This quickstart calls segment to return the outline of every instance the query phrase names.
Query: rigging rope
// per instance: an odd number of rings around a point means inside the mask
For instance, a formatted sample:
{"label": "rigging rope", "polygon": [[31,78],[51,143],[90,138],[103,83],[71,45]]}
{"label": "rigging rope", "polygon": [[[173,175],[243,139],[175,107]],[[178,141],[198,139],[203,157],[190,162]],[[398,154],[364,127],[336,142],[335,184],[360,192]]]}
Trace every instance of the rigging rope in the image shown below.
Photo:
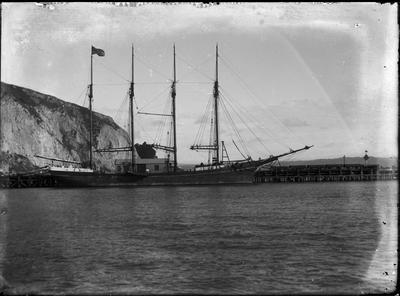
{"label": "rigging rope", "polygon": [[[166,87],[160,92],[153,97],[142,107],[138,109],[139,112],[143,110],[144,108],[148,106],[152,103],[163,94],[164,94],[164,92],[170,89],[170,85],[169,85]],[[136,100],[137,102],[137,99]]]}
{"label": "rigging rope", "polygon": [[166,84],[170,85],[171,83],[170,81],[166,81],[164,82],[135,82],[135,86],[137,84],[143,85],[144,84],[155,84],[153,85],[160,84]]}
{"label": "rigging rope", "polygon": [[[169,131],[167,131],[166,138],[166,144],[167,142],[166,146],[171,147],[172,147],[173,139],[173,135],[172,131],[173,127],[173,120],[170,120]],[[171,153],[168,151],[164,151],[164,155],[166,156]]]}
{"label": "rigging rope", "polygon": [[180,83],[179,84],[204,84],[212,85],[215,83],[213,82],[207,82],[197,81],[199,82],[193,81],[176,81]]}
{"label": "rigging rope", "polygon": [[190,63],[186,61],[182,56],[181,58],[181,54],[175,56],[191,68],[189,71],[184,72],[184,74],[180,76],[184,77],[193,71],[195,71],[211,81],[215,80],[206,74],[200,71],[199,70],[200,66],[204,65],[209,60],[211,56],[209,56],[204,60],[196,66],[194,66]]}
{"label": "rigging rope", "polygon": [[236,111],[234,107],[228,99],[222,94],[221,94],[226,100],[232,109],[236,114],[238,117],[242,122],[248,129],[253,135],[260,144],[270,153],[272,153],[269,150],[265,145],[260,139],[248,125],[244,119],[243,121],[243,119],[238,112],[239,111]]}
{"label": "rigging rope", "polygon": [[137,60],[141,63],[149,69],[147,70],[151,70],[157,73],[167,79],[170,80],[170,77],[167,75],[158,70],[157,69],[156,67],[149,62],[144,59],[145,58],[140,58],[139,56],[135,55],[136,60]]}
{"label": "rigging rope", "polygon": [[129,113],[128,108],[126,108],[127,103],[129,94],[129,90],[128,90],[124,98],[116,112],[114,116],[115,121],[119,122],[124,123],[125,118],[128,114],[129,117]]}
{"label": "rigging rope", "polygon": [[86,91],[86,92],[82,106],[84,107],[86,103],[86,99],[88,98],[89,92],[89,86],[87,86]]}
{"label": "rigging rope", "polygon": [[[298,135],[294,134],[294,132],[281,122],[269,109],[264,106],[262,100],[258,98],[258,97],[251,89],[245,81],[232,66],[232,63],[227,60],[226,56],[222,57],[220,56],[221,61],[230,69],[232,73],[236,75],[239,81],[249,94],[261,104],[261,108],[263,111],[267,111],[278,124],[285,129],[292,135],[295,137],[299,138]],[[303,141],[302,141],[300,142],[305,142]]]}
{"label": "rigging rope", "polygon": [[234,129],[239,140],[242,146],[242,147],[247,155],[249,157],[251,153],[249,151],[247,148],[247,147],[243,138],[240,134],[239,130],[236,125],[230,114],[226,105],[225,104],[224,100],[221,100],[223,108],[226,113],[225,115],[228,117],[231,123],[231,125]]}
{"label": "rigging rope", "polygon": [[[214,126],[213,122],[213,118],[211,116],[210,132],[209,140],[209,144],[210,146],[214,144],[213,141],[213,136],[212,138]],[[208,150],[208,164],[209,164],[213,163],[211,162],[212,158],[212,154],[215,152],[212,150]]]}
{"label": "rigging rope", "polygon": [[[167,124],[168,118],[169,117],[164,117],[162,122],[159,125],[157,130],[156,139],[156,144],[161,144],[161,138],[164,133],[165,128]],[[165,103],[163,111],[163,114],[167,114],[169,107],[169,96],[168,94],[168,98]]]}
{"label": "rigging rope", "polygon": [[127,79],[116,71],[114,70],[109,66],[108,66],[104,63],[99,60],[96,61],[106,69],[113,73],[122,79],[128,82],[129,82],[131,81]]}
{"label": "rigging rope", "polygon": [[129,85],[129,83],[127,82],[123,83],[95,83],[92,85],[97,86],[118,86],[125,85]]}
{"label": "rigging rope", "polygon": [[[264,125],[264,124],[261,120],[257,120],[257,124],[256,127],[258,127],[260,131],[266,135],[267,135],[267,137],[272,139],[276,142],[289,149],[290,147],[286,144],[278,139],[277,135]],[[235,102],[235,105],[238,105],[243,112],[244,114],[248,116],[248,121],[250,122],[254,121],[254,114],[252,114],[244,107],[239,102]],[[226,90],[221,88],[225,94],[226,99],[232,101],[231,103],[232,105],[234,101],[229,99],[230,95],[228,94]]]}
{"label": "rigging rope", "polygon": [[245,146],[245,142],[241,136],[239,130],[236,125],[229,112],[226,105],[225,104],[224,100],[220,100],[221,105],[224,112],[224,114],[233,129],[241,144],[243,149],[244,149],[247,156],[250,156],[249,149],[248,151],[246,144]]}
{"label": "rigging rope", "polygon": [[236,144],[232,138],[232,141],[234,145],[237,149],[244,159],[246,159],[246,156],[241,152]]}
{"label": "rigging rope", "polygon": [[212,102],[212,98],[211,95],[207,104],[204,112],[200,120],[199,128],[197,132],[196,136],[194,140],[194,145],[198,145],[200,144],[204,134],[205,128],[210,116],[210,112],[209,110]]}
{"label": "rigging rope", "polygon": [[[139,130],[139,131],[143,132],[146,136],[145,138],[149,138],[152,139],[153,143],[156,143],[156,138],[155,140],[154,136],[147,132],[143,125],[142,125],[140,120],[136,121],[135,122],[135,126],[137,126]],[[137,113],[136,113],[135,115],[141,115]]]}
{"label": "rigging rope", "polygon": [[85,90],[87,90],[88,86],[89,85],[85,85],[85,86],[80,93],[79,96],[74,99],[72,99],[72,102],[75,103],[79,104],[80,98],[81,100],[83,93],[84,95]]}

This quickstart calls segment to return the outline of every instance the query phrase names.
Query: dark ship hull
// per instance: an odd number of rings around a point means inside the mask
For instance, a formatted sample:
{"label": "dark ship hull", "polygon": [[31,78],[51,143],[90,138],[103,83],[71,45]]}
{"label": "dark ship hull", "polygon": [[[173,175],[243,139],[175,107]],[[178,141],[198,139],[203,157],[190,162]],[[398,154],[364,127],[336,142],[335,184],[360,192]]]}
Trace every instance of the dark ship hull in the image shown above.
{"label": "dark ship hull", "polygon": [[149,176],[138,181],[137,185],[142,186],[170,186],[193,185],[217,185],[230,184],[228,185],[237,184],[253,184],[254,180],[254,172],[249,170],[234,171],[221,169],[222,170],[198,171],[185,171],[173,173],[156,174],[148,175]]}
{"label": "dark ship hull", "polygon": [[193,185],[212,185],[235,184],[253,184],[254,180],[254,170],[234,170],[230,169],[222,169],[202,171],[185,171],[155,174],[126,173],[112,174],[93,172],[48,171],[45,173],[55,177],[56,186],[61,187],[112,187],[135,186],[170,186]]}
{"label": "dark ship hull", "polygon": [[50,171],[46,173],[54,177],[55,179],[56,186],[61,187],[112,187],[133,186],[137,185],[140,180],[146,177],[145,175],[128,173],[122,174],[112,174],[92,172],[70,172]]}
{"label": "dark ship hull", "polygon": [[239,162],[226,166],[223,165],[211,167],[207,166],[197,166],[194,170],[190,170],[155,174],[142,173],[138,172],[134,173],[102,173],[96,172],[86,169],[63,169],[51,167],[45,172],[54,177],[56,181],[57,186],[64,187],[104,187],[127,186],[168,186],[191,185],[210,185],[233,184],[255,184],[255,173],[258,167],[272,163],[282,156],[288,155],[303,150],[307,150],[311,146],[306,146],[297,150],[291,150],[290,152],[268,158],[255,161],[250,160]]}
{"label": "dark ship hull", "polygon": [[180,171],[173,173],[151,174],[137,182],[139,186],[168,186],[191,185],[220,185],[227,184],[231,185],[236,184],[255,184],[255,173],[260,166],[266,165],[274,162],[280,157],[310,148],[309,146],[304,146],[306,147],[296,150],[292,150],[289,152],[276,156],[272,156],[266,159],[241,161],[221,168],[206,170],[201,170],[202,166],[196,166],[200,171]]}

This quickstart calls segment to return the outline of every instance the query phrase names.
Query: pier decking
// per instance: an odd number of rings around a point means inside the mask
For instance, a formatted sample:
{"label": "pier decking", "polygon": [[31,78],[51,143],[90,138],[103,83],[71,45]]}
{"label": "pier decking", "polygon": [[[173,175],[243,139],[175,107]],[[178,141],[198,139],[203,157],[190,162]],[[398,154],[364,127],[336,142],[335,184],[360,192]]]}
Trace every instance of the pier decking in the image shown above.
{"label": "pier decking", "polygon": [[339,164],[337,165],[307,165],[285,166],[273,166],[265,168],[255,173],[255,183],[286,182],[328,182],[351,181],[367,181],[390,180],[397,179],[397,168],[382,168],[377,165],[368,165],[352,164],[344,166]]}

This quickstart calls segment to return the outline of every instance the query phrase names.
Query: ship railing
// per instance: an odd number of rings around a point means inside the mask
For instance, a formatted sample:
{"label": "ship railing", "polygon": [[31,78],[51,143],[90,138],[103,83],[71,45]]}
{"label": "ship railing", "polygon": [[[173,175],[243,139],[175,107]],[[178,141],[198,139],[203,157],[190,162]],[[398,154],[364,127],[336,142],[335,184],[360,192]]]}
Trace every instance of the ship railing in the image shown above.
{"label": "ship railing", "polygon": [[195,171],[205,171],[216,170],[226,168],[226,164],[225,166],[222,162],[221,164],[205,164],[195,165],[194,170]]}
{"label": "ship railing", "polygon": [[88,168],[70,167],[60,167],[50,166],[49,169],[49,171],[56,172],[80,172],[89,173],[93,173],[93,170]]}

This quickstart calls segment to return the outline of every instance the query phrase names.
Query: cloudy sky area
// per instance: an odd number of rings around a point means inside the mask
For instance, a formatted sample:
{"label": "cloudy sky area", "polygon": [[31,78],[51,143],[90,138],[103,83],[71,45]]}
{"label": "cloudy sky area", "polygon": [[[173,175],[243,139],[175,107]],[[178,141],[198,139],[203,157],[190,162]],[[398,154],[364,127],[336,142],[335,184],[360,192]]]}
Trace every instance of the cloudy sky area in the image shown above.
{"label": "cloudy sky area", "polygon": [[[94,109],[115,118],[120,125],[125,126],[127,112],[117,112],[128,106],[123,104],[129,85],[132,42],[135,47],[135,91],[138,110],[145,112],[165,112],[168,105],[168,84],[172,76],[172,45],[176,43],[177,59],[177,137],[180,162],[206,161],[207,155],[189,150],[194,141],[200,120],[212,93],[212,82],[215,75],[215,46],[218,41],[220,52],[220,80],[222,99],[253,158],[281,153],[307,145],[316,145],[313,149],[296,155],[296,159],[330,158],[344,156],[362,156],[365,149],[373,156],[397,156],[397,50],[398,36],[396,20],[397,5],[368,3],[303,4],[223,4],[206,8],[199,8],[189,4],[169,5],[146,5],[138,7],[115,7],[110,4],[91,4],[73,3],[57,6],[53,9],[42,8],[32,3],[3,3],[1,65],[1,81],[34,89],[80,105],[85,104],[84,93],[89,80],[91,44],[105,50],[105,57],[94,57]],[[164,118],[135,115],[137,142],[157,140],[158,125]],[[232,138],[244,150],[231,128],[221,106],[221,135],[232,158],[241,156],[232,143]],[[167,144],[164,135],[160,144]],[[205,144],[209,139],[205,132]]]}

